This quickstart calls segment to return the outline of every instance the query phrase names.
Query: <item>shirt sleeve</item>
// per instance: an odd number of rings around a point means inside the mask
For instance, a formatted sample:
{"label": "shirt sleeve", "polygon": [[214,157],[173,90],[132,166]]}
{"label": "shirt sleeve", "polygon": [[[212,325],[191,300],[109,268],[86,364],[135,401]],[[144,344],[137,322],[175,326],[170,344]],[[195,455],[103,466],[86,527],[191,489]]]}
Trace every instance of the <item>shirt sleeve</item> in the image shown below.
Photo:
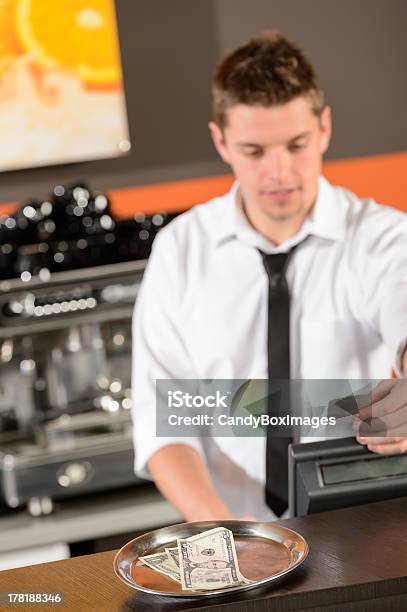
{"label": "shirt sleeve", "polygon": [[360,281],[364,289],[365,302],[370,322],[381,336],[390,351],[393,368],[399,376],[407,374],[402,372],[402,356],[407,343],[407,215],[392,210],[387,212],[388,216],[383,212],[378,214],[368,240],[368,246],[365,252],[363,271]]}
{"label": "shirt sleeve", "polygon": [[132,356],[133,424],[133,435],[135,454],[135,471],[141,478],[151,478],[148,468],[148,461],[156,451],[165,446],[178,443],[190,445],[197,450],[205,460],[203,447],[198,437],[156,437],[156,396],[155,383],[157,379],[194,379],[196,375],[183,336],[179,318],[179,304],[182,293],[183,271],[184,262],[178,250],[172,229],[169,225],[156,237],[135,305],[132,336],[133,348]]}

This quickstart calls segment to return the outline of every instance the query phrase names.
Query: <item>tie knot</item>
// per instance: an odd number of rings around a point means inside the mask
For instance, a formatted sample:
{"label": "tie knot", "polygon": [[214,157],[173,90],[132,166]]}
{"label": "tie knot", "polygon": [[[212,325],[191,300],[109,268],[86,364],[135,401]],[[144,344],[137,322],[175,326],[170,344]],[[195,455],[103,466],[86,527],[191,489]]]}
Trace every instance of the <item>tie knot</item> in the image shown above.
{"label": "tie knot", "polygon": [[271,254],[267,254],[260,251],[263,259],[263,263],[266,271],[268,275],[270,284],[272,287],[277,286],[285,274],[286,268],[287,267],[289,258],[293,250],[285,253]]}

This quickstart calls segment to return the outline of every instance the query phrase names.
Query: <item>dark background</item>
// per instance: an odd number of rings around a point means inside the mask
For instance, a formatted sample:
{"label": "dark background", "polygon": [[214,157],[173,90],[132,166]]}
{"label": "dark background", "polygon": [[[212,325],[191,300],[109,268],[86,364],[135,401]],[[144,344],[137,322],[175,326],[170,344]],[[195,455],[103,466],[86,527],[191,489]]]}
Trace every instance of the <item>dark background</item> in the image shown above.
{"label": "dark background", "polygon": [[29,196],[43,197],[54,184],[85,178],[94,188],[109,189],[226,173],[228,169],[218,160],[209,138],[207,124],[211,117],[210,83],[213,67],[221,55],[262,30],[276,28],[299,44],[314,63],[328,102],[333,107],[334,135],[327,159],[338,159],[402,151],[406,150],[407,130],[405,116],[407,101],[407,38],[405,34],[407,19],[407,1],[400,0],[253,0],[116,0],[132,149],[129,155],[114,159],[0,173],[0,202],[16,201]]}

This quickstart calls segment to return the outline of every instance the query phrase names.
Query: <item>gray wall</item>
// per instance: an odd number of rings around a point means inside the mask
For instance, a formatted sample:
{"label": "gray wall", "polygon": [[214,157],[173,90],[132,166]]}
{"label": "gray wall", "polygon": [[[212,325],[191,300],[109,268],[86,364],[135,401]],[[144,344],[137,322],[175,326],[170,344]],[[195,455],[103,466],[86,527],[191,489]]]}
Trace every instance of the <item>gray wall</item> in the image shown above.
{"label": "gray wall", "polygon": [[405,110],[407,106],[407,0],[217,0],[215,4],[218,41],[222,52],[232,48],[255,33],[265,29],[277,28],[301,46],[314,63],[328,103],[333,106],[334,136],[326,159],[336,159],[386,153],[406,150],[407,138],[407,123],[405,119]]}
{"label": "gray wall", "polygon": [[117,0],[118,17],[132,145],[131,155],[122,158],[4,173],[0,173],[0,202],[14,201],[29,196],[44,196],[55,183],[86,178],[94,188],[107,189],[223,173],[228,170],[217,158],[208,136],[207,123],[211,116],[210,93],[210,78],[216,59],[229,49],[262,30],[276,27],[300,44],[314,62],[327,98],[334,110],[334,138],[327,159],[379,154],[405,150],[407,137],[404,113],[407,101],[407,38],[404,33],[407,20],[407,1],[401,0],[207,0]]}

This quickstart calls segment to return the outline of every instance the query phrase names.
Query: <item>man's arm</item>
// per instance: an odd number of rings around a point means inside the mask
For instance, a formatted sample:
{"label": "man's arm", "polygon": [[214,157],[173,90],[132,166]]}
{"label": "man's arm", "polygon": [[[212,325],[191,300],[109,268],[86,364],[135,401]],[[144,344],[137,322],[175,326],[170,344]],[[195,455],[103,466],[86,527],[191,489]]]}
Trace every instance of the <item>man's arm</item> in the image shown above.
{"label": "man's arm", "polygon": [[185,438],[178,436],[176,430],[173,437],[156,437],[156,379],[194,379],[196,374],[179,319],[179,297],[182,293],[184,254],[177,250],[177,243],[171,230],[169,234],[166,227],[156,238],[137,301],[133,323],[133,412],[136,470],[141,477],[153,479],[162,493],[182,514],[187,520],[210,520],[214,518],[230,518],[231,514],[215,490],[202,456],[203,450],[200,439],[196,437]]}
{"label": "man's arm", "polygon": [[[406,299],[407,293],[407,215],[381,206],[366,221],[363,232],[354,243],[361,245],[365,255],[359,271],[360,275],[359,279],[362,290],[366,320],[377,332],[390,351],[393,367],[400,379],[384,380],[373,389],[371,406],[360,409],[360,419],[366,421],[358,440],[374,452],[382,454],[394,454],[407,452],[407,354],[405,348],[407,321]],[[369,436],[372,426],[377,426],[376,435]],[[360,420],[354,424],[357,430],[360,426]]]}
{"label": "man's arm", "polygon": [[171,444],[160,449],[151,457],[148,463],[148,468],[157,486],[163,495],[177,508],[187,521],[214,520],[234,518],[232,514],[218,495],[213,485],[205,464],[198,452],[193,448],[185,444]]}

